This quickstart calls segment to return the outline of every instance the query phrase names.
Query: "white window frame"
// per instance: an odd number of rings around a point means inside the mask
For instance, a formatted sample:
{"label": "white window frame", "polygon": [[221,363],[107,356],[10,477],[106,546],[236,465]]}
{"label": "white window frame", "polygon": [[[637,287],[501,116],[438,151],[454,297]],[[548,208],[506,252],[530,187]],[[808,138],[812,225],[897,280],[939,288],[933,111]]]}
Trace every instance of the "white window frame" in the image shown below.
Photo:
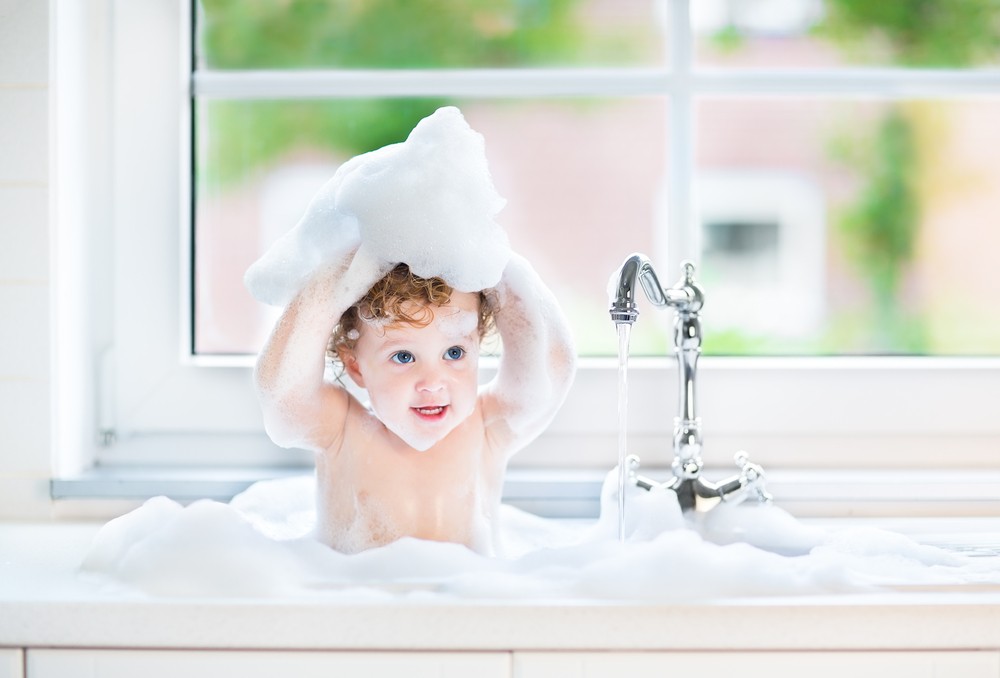
{"label": "white window frame", "polygon": [[[198,357],[190,355],[191,94],[208,97],[352,97],[442,95],[465,97],[602,96],[663,96],[669,99],[669,224],[693,224],[695,99],[703,95],[892,98],[998,94],[998,71],[897,70],[761,71],[694,70],[691,58],[687,0],[669,0],[669,66],[638,69],[383,71],[200,73],[190,80],[190,0],[99,0],[76,10],[74,0],[54,0],[55,67],[83,79],[82,88],[57,77],[57,206],[54,256],[59,272],[54,303],[61,336],[84,336],[85,347],[56,339],[56,431],[58,496],[73,496],[73,482],[92,469],[225,467],[232,469],[309,465],[309,456],[276,449],[264,436],[246,357]],[[732,358],[710,357],[700,360],[698,395],[709,465],[726,465],[737,448],[774,469],[1000,469],[1000,418],[994,414],[1000,398],[1000,358]],[[570,399],[548,432],[515,459],[514,466],[607,469],[617,463],[616,360],[583,359]],[[631,361],[630,448],[651,465],[668,466],[677,387],[672,356]],[[696,259],[700,248],[695,228],[669,228],[666,238],[670,261],[655,260],[663,280],[675,279],[682,259]],[[641,333],[653,308],[640,305],[643,314],[633,331]],[[623,259],[633,246],[621,242]]]}

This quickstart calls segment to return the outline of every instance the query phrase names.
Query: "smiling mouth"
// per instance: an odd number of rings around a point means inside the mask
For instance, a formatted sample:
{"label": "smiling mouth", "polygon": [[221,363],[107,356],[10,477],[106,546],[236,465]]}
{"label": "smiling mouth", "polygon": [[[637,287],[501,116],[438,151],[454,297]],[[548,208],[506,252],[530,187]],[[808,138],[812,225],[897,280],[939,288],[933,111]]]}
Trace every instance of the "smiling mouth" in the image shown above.
{"label": "smiling mouth", "polygon": [[417,415],[424,419],[435,420],[442,418],[446,411],[448,406],[430,406],[428,407],[415,407],[411,408]]}

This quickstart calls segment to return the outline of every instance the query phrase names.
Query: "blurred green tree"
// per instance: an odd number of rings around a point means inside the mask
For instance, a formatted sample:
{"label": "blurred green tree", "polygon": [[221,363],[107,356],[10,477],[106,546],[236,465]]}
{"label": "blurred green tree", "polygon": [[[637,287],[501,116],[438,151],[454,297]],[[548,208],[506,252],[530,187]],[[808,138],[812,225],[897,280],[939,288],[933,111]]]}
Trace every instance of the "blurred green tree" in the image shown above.
{"label": "blurred green tree", "polygon": [[[852,168],[864,181],[858,199],[840,213],[837,225],[845,253],[866,281],[872,300],[872,309],[864,320],[855,311],[833,320],[826,336],[814,347],[808,342],[792,347],[790,352],[830,352],[921,353],[929,351],[925,321],[905,307],[901,290],[915,253],[923,208],[920,189],[923,169],[931,166],[936,145],[928,130],[920,121],[937,102],[893,101],[871,131],[859,141],[857,129],[829,144],[834,158]],[[1000,60],[1000,0],[914,0],[881,2],[869,0],[824,0],[821,20],[811,30],[816,37],[837,47],[852,62],[925,68],[966,68],[997,65]],[[731,332],[706,341],[707,352],[736,354],[781,352],[784,348],[774,340]],[[713,48],[723,52],[737,53],[746,46],[744,34],[737,25],[727,25],[713,36]]]}
{"label": "blurred green tree", "polygon": [[[389,69],[503,67],[581,63],[590,57],[577,14],[581,0],[200,0],[197,18],[197,60],[200,68],[223,70],[296,69]],[[211,160],[212,181],[224,184],[234,182],[296,146],[324,148],[348,157],[403,140],[416,123],[448,100],[425,98],[421,99],[341,99],[255,102],[215,100],[199,101],[199,145]]]}
{"label": "blurred green tree", "polygon": [[[852,152],[853,165],[867,181],[856,204],[844,211],[838,226],[845,237],[845,250],[867,279],[874,303],[873,349],[878,352],[924,353],[928,350],[924,323],[906,310],[900,298],[900,288],[913,258],[921,221],[921,197],[918,188],[923,166],[934,159],[926,157],[927,141],[920,138],[918,120],[923,102],[894,102],[878,124],[867,152]],[[906,2],[871,2],[867,0],[826,0],[826,16],[815,32],[834,43],[848,55],[857,58],[877,55],[895,65],[932,68],[941,67],[963,68],[994,62],[1000,54],[1000,0],[910,0]]]}
{"label": "blurred green tree", "polygon": [[891,64],[919,67],[966,67],[984,63],[995,63],[1000,53],[1000,0],[907,0],[903,2],[873,2],[869,0],[825,0],[825,18],[816,28],[817,34],[833,42],[847,55],[857,57],[882,53]]}

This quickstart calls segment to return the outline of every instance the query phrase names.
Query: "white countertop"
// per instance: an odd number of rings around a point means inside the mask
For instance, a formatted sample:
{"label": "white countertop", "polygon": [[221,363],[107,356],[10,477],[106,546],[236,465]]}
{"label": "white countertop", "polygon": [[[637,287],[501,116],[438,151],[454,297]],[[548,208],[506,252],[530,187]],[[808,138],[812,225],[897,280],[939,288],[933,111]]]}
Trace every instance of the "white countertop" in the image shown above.
{"label": "white countertop", "polygon": [[728,599],[674,605],[586,601],[483,601],[414,596],[345,602],[268,599],[156,599],[136,594],[111,593],[78,576],[75,569],[100,525],[94,524],[0,524],[0,647],[340,649],[457,650],[641,650],[1000,649],[1000,586],[943,587],[863,594]]}

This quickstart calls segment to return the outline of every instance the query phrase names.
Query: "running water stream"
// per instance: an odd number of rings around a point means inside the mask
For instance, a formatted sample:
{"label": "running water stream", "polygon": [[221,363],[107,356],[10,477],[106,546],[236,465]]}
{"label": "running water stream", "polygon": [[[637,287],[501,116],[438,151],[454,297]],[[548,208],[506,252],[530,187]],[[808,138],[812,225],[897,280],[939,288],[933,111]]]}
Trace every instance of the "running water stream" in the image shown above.
{"label": "running water stream", "polygon": [[618,330],[619,340],[618,393],[618,536],[619,542],[625,542],[625,488],[627,472],[626,464],[627,452],[627,423],[628,401],[627,374],[631,323],[618,323],[616,326]]}

